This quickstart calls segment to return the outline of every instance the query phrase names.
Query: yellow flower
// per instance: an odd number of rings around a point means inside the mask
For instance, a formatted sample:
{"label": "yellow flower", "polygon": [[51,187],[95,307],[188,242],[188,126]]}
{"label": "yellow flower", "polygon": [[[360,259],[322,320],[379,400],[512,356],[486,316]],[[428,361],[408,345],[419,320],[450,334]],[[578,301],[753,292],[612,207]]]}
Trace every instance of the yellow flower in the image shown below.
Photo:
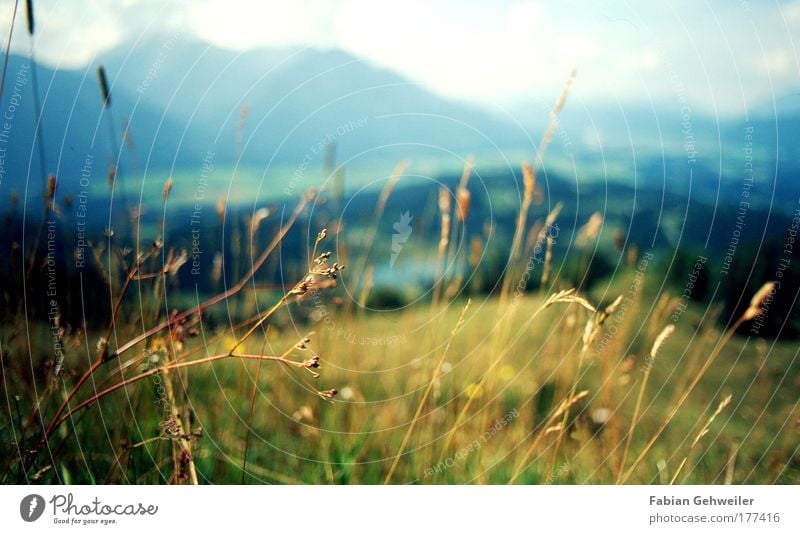
{"label": "yellow flower", "polygon": [[220,342],[222,351],[226,352],[231,350],[236,345],[237,341],[232,334],[226,334],[221,338]]}
{"label": "yellow flower", "polygon": [[467,386],[465,392],[470,399],[473,399],[481,397],[483,393],[483,387],[478,384],[473,383]]}
{"label": "yellow flower", "polygon": [[515,376],[516,372],[514,368],[510,365],[506,364],[501,367],[498,372],[499,378],[504,381],[509,381]]}

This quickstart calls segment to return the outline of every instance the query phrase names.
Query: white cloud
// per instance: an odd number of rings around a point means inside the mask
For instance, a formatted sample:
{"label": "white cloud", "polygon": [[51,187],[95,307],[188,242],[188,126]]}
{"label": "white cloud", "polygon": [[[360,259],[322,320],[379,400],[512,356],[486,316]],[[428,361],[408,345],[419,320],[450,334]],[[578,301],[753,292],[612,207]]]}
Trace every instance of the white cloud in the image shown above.
{"label": "white cloud", "polygon": [[[506,0],[495,2],[352,0],[296,0],[256,2],[241,0],[84,0],[37,0],[37,57],[54,66],[78,68],[93,62],[95,57],[121,43],[154,32],[182,31],[221,47],[239,50],[268,46],[302,46],[337,47],[398,72],[451,97],[488,102],[512,102],[534,97],[554,98],[570,69],[578,67],[577,94],[586,99],[642,100],[675,98],[668,67],[686,84],[688,97],[696,106],[736,113],[745,106],[796,90],[800,79],[796,43],[800,31],[800,1],[782,5],[751,3],[749,7],[720,0],[699,4],[690,0],[674,0],[664,3],[631,3],[619,0],[591,3],[575,0],[554,1]],[[27,54],[29,40],[24,30],[24,9],[20,9],[13,50]],[[9,28],[10,5],[0,6],[0,28]]]}
{"label": "white cloud", "polygon": [[216,45],[226,48],[240,50],[268,46],[289,46],[334,44],[326,38],[330,31],[329,21],[334,12],[333,2],[326,0],[299,0],[291,2],[254,2],[250,0],[208,0],[200,2],[189,2],[185,8],[186,14],[186,26],[200,37]]}
{"label": "white cloud", "polygon": [[[36,2],[35,21],[35,45],[41,59],[47,63],[65,68],[76,68],[85,66],[98,53],[109,49],[119,44],[127,35],[119,17],[107,9],[107,3],[97,0],[89,0],[81,4],[70,2],[55,2],[45,3],[40,10],[40,5]],[[12,50],[18,53],[28,54],[30,40],[26,30],[24,3],[20,2]],[[4,30],[10,26],[11,4],[3,6],[2,23]]]}

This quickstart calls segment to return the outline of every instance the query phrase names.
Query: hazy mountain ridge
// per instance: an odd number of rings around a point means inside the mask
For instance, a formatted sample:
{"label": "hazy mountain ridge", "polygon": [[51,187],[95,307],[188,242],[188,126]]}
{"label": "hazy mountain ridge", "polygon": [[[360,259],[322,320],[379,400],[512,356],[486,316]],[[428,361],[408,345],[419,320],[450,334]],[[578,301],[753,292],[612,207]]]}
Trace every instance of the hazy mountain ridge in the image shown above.
{"label": "hazy mountain ridge", "polygon": [[[338,50],[294,49],[265,49],[241,53],[224,50],[178,35],[167,35],[118,47],[102,57],[112,88],[112,113],[118,143],[121,139],[123,124],[129,124],[129,134],[120,163],[121,176],[128,177],[127,195],[139,188],[135,178],[148,171],[160,185],[172,171],[197,172],[210,154],[216,166],[232,165],[240,152],[242,165],[267,171],[279,165],[322,167],[324,148],[335,138],[339,160],[349,167],[386,168],[403,158],[455,162],[471,153],[493,175],[492,165],[518,165],[520,156],[532,160],[540,133],[547,125],[549,105],[539,102],[512,110],[508,118],[476,106],[451,102],[398,75]],[[552,165],[551,176],[578,183],[589,180],[619,181],[635,188],[665,188],[673,193],[698,196],[707,202],[736,200],[741,188],[720,186],[743,180],[746,128],[752,128],[755,176],[765,204],[773,198],[786,205],[798,189],[795,170],[800,159],[800,148],[791,140],[800,127],[800,114],[782,105],[776,117],[766,108],[745,118],[716,120],[691,109],[687,114],[676,102],[657,105],[582,102],[578,94],[569,100],[544,165]],[[113,155],[95,70],[56,71],[40,66],[38,72],[44,105],[43,126],[48,171],[57,174],[64,192],[73,191],[88,154],[93,157],[92,180],[104,184]],[[29,82],[13,122],[13,148],[5,161],[9,189],[23,190],[30,162],[30,195],[34,198],[42,192],[33,142],[34,116]],[[13,55],[9,65],[10,79],[29,60]]]}

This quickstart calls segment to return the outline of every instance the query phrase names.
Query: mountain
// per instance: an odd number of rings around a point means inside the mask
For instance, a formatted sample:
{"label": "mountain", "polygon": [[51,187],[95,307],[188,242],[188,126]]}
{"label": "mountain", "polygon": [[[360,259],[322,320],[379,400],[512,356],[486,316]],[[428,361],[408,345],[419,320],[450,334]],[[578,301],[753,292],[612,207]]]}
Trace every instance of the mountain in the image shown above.
{"label": "mountain", "polygon": [[[216,167],[233,165],[240,151],[242,166],[261,169],[322,168],[326,149],[335,140],[339,160],[353,166],[399,161],[404,158],[450,158],[455,161],[469,154],[495,153],[494,160],[506,149],[530,150],[530,141],[521,129],[476,107],[447,100],[404,78],[340,51],[308,49],[262,50],[241,53],[215,48],[202,42],[172,36],[127,44],[99,58],[105,68],[111,91],[111,110],[103,110],[95,65],[83,70],[54,70],[38,65],[38,73],[43,103],[43,134],[48,171],[59,175],[61,187],[74,188],[89,153],[93,156],[92,180],[105,183],[112,151],[107,116],[110,112],[118,144],[125,124],[129,128],[119,170],[127,175],[155,174],[161,184],[168,173],[189,170],[197,175],[205,159],[211,159]],[[30,79],[21,86],[21,101],[13,121],[13,149],[5,163],[13,188],[24,189],[26,176],[40,184],[34,148],[34,117]],[[7,108],[15,75],[30,62],[24,57],[12,56],[9,63],[9,87],[1,103]],[[300,183],[303,188],[318,184]]]}
{"label": "mountain", "polygon": [[[558,169],[582,181],[621,181],[639,188],[661,189],[714,204],[739,204],[744,190],[751,191],[745,183],[752,176],[752,193],[748,201],[762,207],[793,211],[800,195],[800,109],[796,102],[800,97],[791,95],[776,99],[777,104],[757,106],[746,115],[717,117],[678,101],[656,102],[647,105],[627,102],[582,101],[578,98],[571,99],[560,115],[559,128],[546,159],[569,162]],[[534,110],[541,109],[541,102],[532,101],[511,111],[534,131],[544,129],[547,118]]]}
{"label": "mountain", "polygon": [[[90,154],[92,187],[104,194],[113,152],[109,124],[113,125],[116,144],[122,144],[123,124],[128,128],[120,161],[120,191],[155,199],[166,177],[176,176],[179,195],[196,188],[204,163],[230,171],[240,154],[247,194],[281,196],[289,183],[289,193],[320,185],[326,153],[336,143],[336,159],[346,165],[350,177],[354,169],[367,169],[362,183],[347,179],[351,191],[387,173],[397,161],[410,157],[415,164],[410,171],[420,180],[436,179],[444,170],[458,169],[464,156],[474,153],[479,171],[498,177],[535,155],[536,144],[549,119],[550,102],[532,101],[503,115],[468,103],[454,102],[396,74],[338,50],[302,49],[264,49],[238,53],[178,35],[163,35],[125,44],[97,58],[105,67],[111,89],[111,108],[103,110],[95,65],[82,70],[55,70],[39,65],[37,69],[43,105],[43,136],[47,157],[46,170],[57,174],[62,192],[78,193],[78,181]],[[750,155],[757,192],[753,201],[788,209],[797,202],[800,146],[796,141],[800,123],[796,94],[779,99],[776,113],[770,105],[751,110],[750,116],[718,119],[674,102],[639,104],[612,102],[585,102],[575,93],[567,103],[541,173],[543,180],[559,177],[570,182],[614,181],[710,202],[737,202]],[[34,119],[29,60],[12,55],[2,109],[7,112],[17,85],[9,148],[2,163],[2,190],[26,191],[36,207],[42,190],[34,137]],[[205,199],[210,203],[226,193],[232,176],[228,174]]]}

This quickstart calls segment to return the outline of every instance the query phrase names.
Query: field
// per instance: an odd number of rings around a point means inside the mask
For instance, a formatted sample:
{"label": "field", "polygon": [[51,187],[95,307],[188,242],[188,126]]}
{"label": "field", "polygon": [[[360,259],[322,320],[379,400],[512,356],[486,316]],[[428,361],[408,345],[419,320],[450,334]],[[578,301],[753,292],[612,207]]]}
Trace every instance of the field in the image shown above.
{"label": "field", "polygon": [[[150,249],[109,259],[115,308],[107,330],[88,331],[11,317],[3,329],[3,385],[7,408],[2,424],[6,482],[115,483],[480,483],[484,484],[655,483],[797,483],[800,472],[796,448],[800,419],[796,392],[800,378],[796,343],[749,335],[767,313],[775,288],[767,284],[757,294],[744,296],[745,310],[734,324],[719,320],[720,306],[699,303],[663,288],[663,276],[647,256],[628,251],[613,274],[585,293],[566,286],[571,263],[552,264],[547,229],[556,227],[554,213],[533,231],[514,239],[505,277],[489,292],[470,290],[473,280],[447,268],[428,295],[390,311],[372,309],[367,254],[345,269],[335,261],[336,236],[323,231],[308,243],[308,274],[280,288],[247,291],[254,275],[279,247],[294,218],[253,254],[241,284],[208,299],[168,289],[178,270],[192,268],[191,257],[156,243]],[[438,265],[475,262],[441,236]],[[450,206],[442,194],[443,225],[453,210],[467,210],[468,202]],[[362,294],[341,297],[341,277]],[[591,239],[595,220],[577,233]],[[461,215],[455,215],[454,233],[464,226]]]}
{"label": "field", "polygon": [[[482,174],[473,157],[453,158],[438,175],[402,160],[390,174],[357,174],[346,186],[344,165],[337,164],[335,143],[320,147],[322,188],[302,193],[290,166],[277,169],[282,181],[265,181],[254,168],[220,165],[212,177],[213,154],[209,151],[196,173],[186,169],[139,187],[109,162],[107,195],[97,178],[81,192],[62,191],[54,174],[44,180],[40,208],[20,207],[18,192],[11,193],[2,242],[11,252],[0,259],[3,290],[0,354],[4,407],[0,420],[4,483],[246,484],[794,484],[800,482],[800,430],[797,296],[800,292],[800,251],[793,246],[800,224],[800,210],[789,195],[773,203],[776,189],[754,191],[746,212],[717,182],[705,180],[693,197],[692,180],[659,184],[657,172],[632,185],[624,165],[609,161],[615,180],[549,178],[543,154],[558,141],[559,118],[576,74],[572,72],[530,163],[509,164],[494,176]],[[240,115],[235,154],[240,154],[247,106]],[[103,69],[99,70],[104,108],[110,105]],[[119,146],[110,114],[112,145]]]}

